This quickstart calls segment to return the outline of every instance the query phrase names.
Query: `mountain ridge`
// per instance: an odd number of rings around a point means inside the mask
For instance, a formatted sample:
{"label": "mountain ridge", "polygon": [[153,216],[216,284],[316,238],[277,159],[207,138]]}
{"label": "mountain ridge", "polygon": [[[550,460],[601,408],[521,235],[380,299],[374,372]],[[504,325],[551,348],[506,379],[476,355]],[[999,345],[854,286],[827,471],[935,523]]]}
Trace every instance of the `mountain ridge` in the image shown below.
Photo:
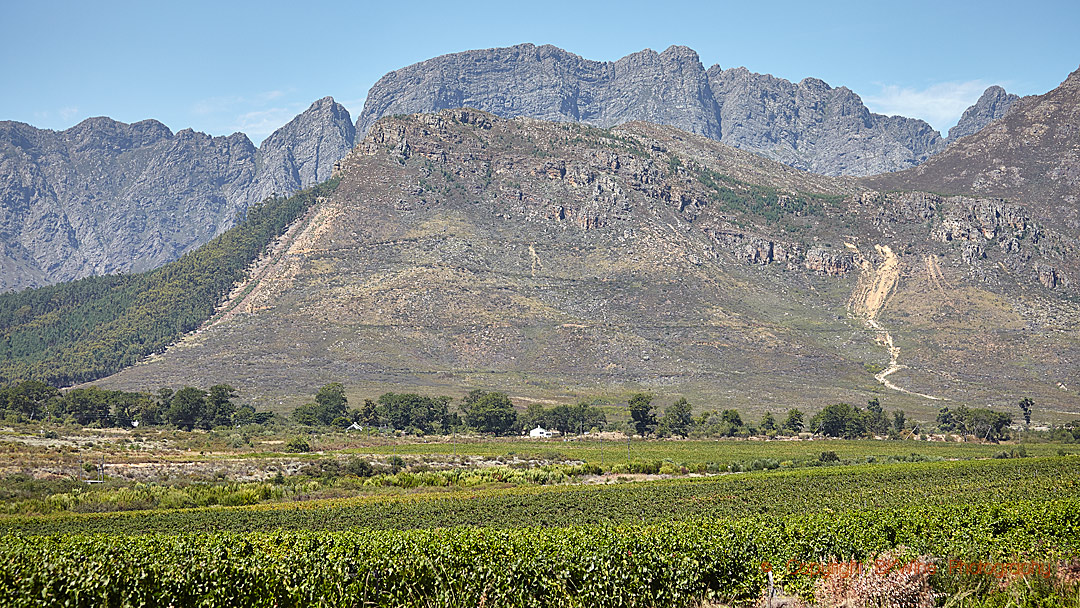
{"label": "mountain ridge", "polygon": [[174,132],[154,119],[127,124],[105,117],[89,118],[64,131],[48,131],[8,120],[0,124],[0,292],[96,275],[148,270],[178,257],[232,226],[250,205],[274,194],[287,194],[328,178],[334,165],[354,143],[355,131],[347,110],[328,97],[318,101],[264,141],[259,149],[242,133],[213,137],[189,128]]}
{"label": "mountain ridge", "polygon": [[1080,96],[1080,67],[1056,88],[1042,95],[1028,96],[1015,101],[1004,115],[977,132],[957,140],[943,151],[920,166],[900,172],[863,178],[863,183],[869,187],[881,189],[918,189],[945,193],[1003,197],[1028,204],[1041,219],[1063,226],[1072,231],[1080,231],[1080,128],[1080,105],[1076,101]]}
{"label": "mountain ridge", "polygon": [[[426,112],[468,105],[503,117],[526,116],[543,120],[583,122],[602,127],[638,120],[670,125],[813,172],[834,175],[864,175],[912,167],[946,146],[947,141],[922,120],[871,113],[851,89],[833,86],[810,76],[796,83],[739,67],[723,70],[718,64],[705,69],[696,52],[685,46],[672,46],[660,53],[647,48],[612,62],[591,61],[552,45],[521,44],[509,47],[467,51],[439,56],[388,73],[372,87],[357,121],[357,134],[363,135],[378,118],[392,114]],[[964,128],[974,128],[992,119],[992,113],[972,113]]]}
{"label": "mountain ridge", "polygon": [[[325,179],[374,118],[367,108],[381,104],[378,82],[355,125],[345,108],[326,96],[256,146],[243,133],[213,137],[187,129],[175,132],[153,119],[126,124],[104,117],[90,118],[64,131],[40,130],[24,123],[0,122],[0,292],[88,276],[145,270],[173,260],[227,229],[253,203],[271,196],[291,193]],[[469,53],[441,56],[387,74],[380,82],[414,79],[405,87],[434,105],[461,105],[475,101],[503,99],[514,112],[526,114],[527,107],[548,108],[538,118],[611,123],[640,118],[671,125],[759,153],[794,166],[826,173],[842,173],[853,167],[888,169],[919,161],[946,143],[921,120],[872,115],[853,92],[810,77],[795,83],[739,68],[706,70],[693,49],[675,45],[660,53],[647,49],[613,62],[592,62],[551,45],[520,45],[489,50],[512,64],[525,56],[526,84],[516,89],[498,81],[486,82],[486,63],[473,68],[479,98],[467,100],[460,89],[438,83],[458,78],[453,70],[444,74],[417,72],[416,67],[470,59]],[[1012,97],[991,87],[965,115],[963,130],[971,130],[996,117]]]}

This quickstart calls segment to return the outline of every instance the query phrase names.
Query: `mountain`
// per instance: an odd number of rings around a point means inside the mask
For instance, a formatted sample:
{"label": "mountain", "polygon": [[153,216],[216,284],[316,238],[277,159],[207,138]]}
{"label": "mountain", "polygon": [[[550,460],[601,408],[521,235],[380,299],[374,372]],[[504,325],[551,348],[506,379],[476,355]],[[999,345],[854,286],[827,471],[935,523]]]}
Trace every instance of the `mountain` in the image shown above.
{"label": "mountain", "polygon": [[[976,133],[960,139],[922,165],[902,172],[871,177],[864,182],[869,187],[880,189],[914,189],[955,194],[1001,197],[1024,203],[1042,221],[1074,234],[1080,229],[1080,100],[1080,68],[1067,77],[1057,88],[1043,95],[1027,97],[1014,102],[1004,116]],[[1062,252],[1063,264],[1076,252]],[[1073,275],[1073,281],[1080,279],[1080,275]]]}
{"label": "mountain", "polygon": [[[93,118],[63,132],[40,130],[22,123],[0,122],[0,293],[90,276],[147,270],[179,257],[233,225],[250,205],[269,196],[288,194],[325,180],[342,157],[381,115],[474,105],[502,116],[525,116],[556,121],[578,121],[607,127],[636,119],[675,126],[810,171],[832,175],[861,175],[904,168],[919,163],[946,143],[924,121],[870,114],[856,94],[812,78],[795,83],[739,68],[705,70],[692,49],[674,46],[659,54],[648,50],[608,63],[589,61],[552,46],[522,46],[441,56],[388,74],[373,87],[355,127],[347,110],[329,97],[320,100],[265,140],[258,149],[241,133],[216,138],[188,129],[175,134],[156,120],[127,125],[107,118]],[[950,139],[976,130],[1004,113],[1015,98],[992,86],[950,134]]]}
{"label": "mountain", "polygon": [[363,136],[380,117],[405,113],[430,112],[448,108],[473,107],[504,117],[526,116],[543,120],[580,122],[603,127],[639,120],[674,126],[809,171],[830,175],[866,175],[912,167],[945,145],[941,136],[922,120],[870,113],[857,95],[845,87],[833,88],[819,79],[808,78],[796,83],[738,68],[724,70],[715,65],[706,70],[693,50],[675,45],[659,54],[648,49],[612,62],[591,61],[550,45],[527,45],[472,51],[440,56],[388,73],[371,88],[356,129]]}
{"label": "mountain", "polygon": [[245,135],[237,133],[227,137],[213,137],[187,129],[174,133],[153,119],[128,125],[108,118],[92,118],[59,133],[16,122],[0,122],[0,291],[15,290],[97,275],[148,270],[175,259],[228,228],[253,203],[273,193],[286,194],[328,178],[335,164],[354,143],[355,131],[347,110],[326,97],[269,137],[258,150]]}
{"label": "mountain", "polygon": [[272,195],[286,195],[322,182],[331,177],[334,166],[355,145],[356,133],[349,112],[329,96],[313,103],[308,109],[269,136],[261,145],[259,151],[259,170],[252,192],[253,200],[261,200]]}
{"label": "mountain", "polygon": [[103,386],[128,389],[230,383],[258,404],[282,410],[327,381],[342,381],[357,398],[390,390],[456,394],[471,388],[499,389],[524,402],[650,390],[666,397],[683,394],[705,409],[782,410],[879,397],[885,405],[932,417],[939,407],[960,403],[1014,408],[1019,396],[1031,396],[1047,413],[1076,409],[1072,383],[1080,357],[1076,282],[1047,285],[1031,269],[1054,263],[1059,251],[1075,251],[1078,233],[1044,225],[1026,206],[1000,199],[877,190],[855,179],[808,173],[676,128],[635,121],[610,130],[574,123],[504,118],[474,110],[447,110],[432,114],[387,117],[370,126],[366,137],[341,163],[339,185],[237,286],[219,316],[160,355],[98,382]]}
{"label": "mountain", "polygon": [[949,129],[947,141],[952,141],[979,131],[995,120],[1004,116],[1016,101],[1020,99],[1018,95],[1008,94],[1002,87],[994,85],[986,89],[974,105],[966,109],[957,125]]}

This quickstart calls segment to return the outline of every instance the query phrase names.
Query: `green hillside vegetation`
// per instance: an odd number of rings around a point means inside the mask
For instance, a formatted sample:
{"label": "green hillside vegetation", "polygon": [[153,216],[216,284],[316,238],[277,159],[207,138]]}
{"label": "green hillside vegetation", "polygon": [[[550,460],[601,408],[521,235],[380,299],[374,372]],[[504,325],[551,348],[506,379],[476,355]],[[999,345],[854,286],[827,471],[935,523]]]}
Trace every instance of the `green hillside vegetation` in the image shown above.
{"label": "green hillside vegetation", "polygon": [[90,381],[109,375],[151,354],[158,353],[184,333],[195,330],[212,316],[216,306],[259,255],[318,199],[335,190],[338,180],[333,179],[287,198],[270,198],[253,206],[238,225],[176,261],[146,273],[93,277],[53,286],[0,295],[0,383],[32,379],[60,386]]}

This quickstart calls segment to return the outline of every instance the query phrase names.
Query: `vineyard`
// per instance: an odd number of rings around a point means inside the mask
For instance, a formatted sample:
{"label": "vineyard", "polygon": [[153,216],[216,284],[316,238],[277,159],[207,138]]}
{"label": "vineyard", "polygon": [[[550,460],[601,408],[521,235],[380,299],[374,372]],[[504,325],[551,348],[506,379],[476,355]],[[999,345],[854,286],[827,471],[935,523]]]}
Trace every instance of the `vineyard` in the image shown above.
{"label": "vineyard", "polygon": [[[651,606],[748,605],[766,593],[770,568],[776,590],[828,604],[822,573],[849,559],[869,563],[887,554],[899,564],[936,564],[938,570],[919,579],[924,598],[969,597],[968,605],[999,605],[1004,593],[1022,593],[1024,599],[1008,605],[1080,606],[1076,583],[1080,568],[1080,455],[1000,459],[852,464],[636,482],[488,487],[394,487],[393,492],[328,500],[302,500],[242,506],[0,517],[0,594],[10,606]],[[1034,577],[1007,578],[987,572],[955,574],[946,565],[955,562],[1005,564],[1037,562],[1047,567]]]}
{"label": "vineyard", "polygon": [[[929,555],[946,561],[950,558],[1009,560],[1024,554],[1051,563],[1076,554],[1080,523],[1080,500],[1065,499],[1038,503],[1018,502],[988,506],[919,507],[837,515],[826,513],[778,518],[754,517],[736,521],[717,519],[649,525],[534,527],[507,529],[471,528],[401,531],[354,530],[337,532],[281,531],[266,533],[143,536],[133,539],[100,535],[7,538],[0,548],[0,593],[13,606],[79,605],[346,606],[685,606],[705,600],[748,602],[762,595],[768,564],[823,562],[831,558],[866,560],[893,549],[906,559]],[[807,595],[814,588],[812,575],[776,567],[777,583]],[[954,584],[942,568],[940,585]]]}
{"label": "vineyard", "polygon": [[194,530],[243,533],[271,529],[343,531],[355,528],[402,529],[471,526],[494,528],[521,527],[557,527],[588,524],[658,523],[667,521],[797,515],[809,513],[967,505],[994,505],[1008,502],[1080,497],[1080,456],[1065,457],[851,466],[676,479],[644,483],[541,486],[500,489],[426,489],[398,494],[258,505],[247,507],[216,507],[117,513],[65,514],[0,518],[0,533],[43,534],[94,532],[117,534],[182,533]]}
{"label": "vineyard", "polygon": [[[989,458],[1001,452],[1005,446],[984,443],[836,440],[820,441],[728,441],[706,440],[646,441],[638,439],[629,443],[631,460],[666,460],[686,464],[743,462],[769,458],[781,461],[816,459],[823,450],[835,451],[842,460],[864,462],[869,458],[881,461],[890,457],[906,457],[916,452],[929,458],[954,459]],[[495,440],[460,439],[455,442],[397,443],[375,443],[358,448],[346,448],[347,452],[379,454],[420,455],[469,455],[491,457],[539,457],[555,454],[563,457],[607,466],[627,462],[627,441],[602,441],[595,439],[565,441],[551,440],[523,441],[519,439]],[[1056,455],[1063,448],[1061,444],[1047,443],[1033,443],[1024,447],[1034,456]],[[1071,451],[1080,452],[1080,447],[1073,447]]]}

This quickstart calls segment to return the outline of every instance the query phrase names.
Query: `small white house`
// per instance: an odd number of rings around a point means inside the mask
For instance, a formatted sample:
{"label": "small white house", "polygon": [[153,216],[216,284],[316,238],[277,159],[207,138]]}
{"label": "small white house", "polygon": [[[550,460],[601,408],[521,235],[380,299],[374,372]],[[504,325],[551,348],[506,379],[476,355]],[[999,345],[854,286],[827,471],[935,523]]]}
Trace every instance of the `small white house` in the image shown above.
{"label": "small white house", "polygon": [[552,438],[552,432],[541,427],[537,425],[537,427],[529,432],[529,436],[532,438]]}

